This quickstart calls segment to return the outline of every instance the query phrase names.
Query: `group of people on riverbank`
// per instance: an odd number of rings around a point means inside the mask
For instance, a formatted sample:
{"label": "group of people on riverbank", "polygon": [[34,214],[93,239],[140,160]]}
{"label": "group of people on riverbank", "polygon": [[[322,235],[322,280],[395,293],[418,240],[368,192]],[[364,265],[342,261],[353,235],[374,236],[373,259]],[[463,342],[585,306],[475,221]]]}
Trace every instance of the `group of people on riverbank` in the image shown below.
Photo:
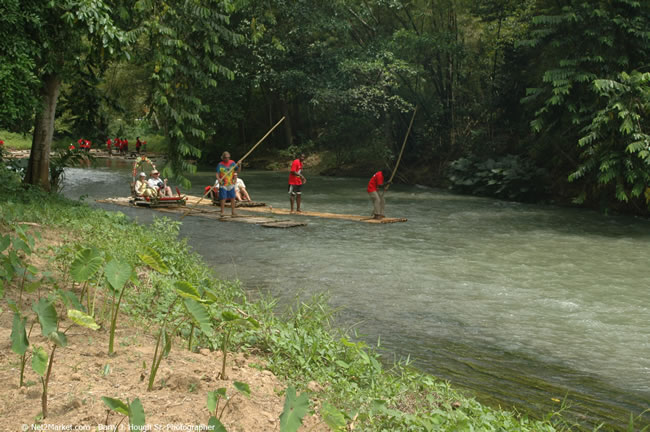
{"label": "group of people on riverbank", "polygon": [[[128,155],[129,149],[129,143],[128,139],[124,139],[117,137],[112,140],[109,137],[106,142],[106,146],[109,156],[113,156],[113,151],[117,155]],[[142,152],[146,152],[146,141],[141,141],[139,136],[136,138],[135,151],[138,155]]]}
{"label": "group of people on riverbank", "polygon": [[[206,194],[212,194],[213,201],[218,201],[223,215],[226,201],[230,201],[232,216],[236,215],[235,207],[236,201],[251,200],[242,179],[238,175],[240,171],[241,163],[233,161],[229,152],[225,151],[221,156],[221,162],[217,165],[215,185],[206,187]],[[288,191],[290,202],[290,213],[301,213],[302,193],[302,186],[306,184],[307,180],[303,174],[303,163],[306,155],[302,153],[292,162],[288,180]],[[385,202],[384,194],[389,184],[386,180],[387,170],[379,170],[371,178],[366,189],[373,204],[372,218],[377,219],[384,219]]]}
{"label": "group of people on riverbank", "polygon": [[76,147],[74,143],[69,145],[68,149],[71,150],[75,150],[77,149],[89,152],[92,146],[92,142],[86,139],[80,138],[77,142],[77,143]]}

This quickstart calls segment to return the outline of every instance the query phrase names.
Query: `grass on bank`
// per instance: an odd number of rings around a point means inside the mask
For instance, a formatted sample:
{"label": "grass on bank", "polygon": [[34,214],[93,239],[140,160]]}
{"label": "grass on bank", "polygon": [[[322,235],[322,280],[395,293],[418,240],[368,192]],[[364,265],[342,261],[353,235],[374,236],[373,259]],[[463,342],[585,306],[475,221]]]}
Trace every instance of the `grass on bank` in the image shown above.
{"label": "grass on bank", "polygon": [[[185,241],[178,238],[180,223],[165,219],[156,219],[151,226],[138,225],[129,220],[120,212],[109,212],[30,189],[26,190],[15,182],[16,178],[0,168],[0,227],[3,231],[12,230],[18,222],[37,222],[43,229],[54,228],[67,233],[63,246],[52,250],[53,264],[63,267],[73,260],[76,246],[93,247],[135,266],[141,264],[138,254],[148,249],[157,250],[170,274],[149,273],[150,282],[131,292],[122,307],[123,312],[136,317],[146,325],[159,325],[167,314],[174,297],[174,284],[180,279],[218,294],[218,298],[209,308],[211,320],[218,320],[223,310],[238,310],[260,323],[259,328],[241,327],[231,334],[230,346],[237,351],[252,351],[267,358],[269,369],[304,393],[310,383],[318,383],[317,397],[340,410],[346,423],[353,423],[355,431],[466,431],[548,431],[568,429],[557,414],[550,414],[545,420],[534,420],[511,412],[492,409],[456,392],[447,383],[413,370],[400,362],[386,368],[377,352],[329,325],[332,314],[321,297],[298,303],[293,310],[280,314],[273,299],[250,300],[237,282],[218,280],[198,254],[194,253]],[[204,346],[216,351],[221,347],[223,332],[217,332],[210,338],[201,333],[194,335],[193,350]],[[188,339],[192,326],[188,323],[177,329],[179,335]],[[176,318],[184,312],[179,304],[170,309]]]}

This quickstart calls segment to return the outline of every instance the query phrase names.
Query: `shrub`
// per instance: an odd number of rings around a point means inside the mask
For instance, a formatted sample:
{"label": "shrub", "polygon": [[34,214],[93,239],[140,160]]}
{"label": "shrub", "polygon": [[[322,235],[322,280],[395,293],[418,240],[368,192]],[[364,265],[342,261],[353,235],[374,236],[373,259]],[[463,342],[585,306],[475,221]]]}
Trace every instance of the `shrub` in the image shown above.
{"label": "shrub", "polygon": [[536,167],[532,162],[513,155],[508,155],[497,160],[489,159],[482,161],[472,156],[455,160],[450,165],[448,175],[452,189],[459,192],[482,196],[487,196],[517,201],[530,202],[539,201],[545,197],[547,193],[545,185],[547,175],[545,170]]}

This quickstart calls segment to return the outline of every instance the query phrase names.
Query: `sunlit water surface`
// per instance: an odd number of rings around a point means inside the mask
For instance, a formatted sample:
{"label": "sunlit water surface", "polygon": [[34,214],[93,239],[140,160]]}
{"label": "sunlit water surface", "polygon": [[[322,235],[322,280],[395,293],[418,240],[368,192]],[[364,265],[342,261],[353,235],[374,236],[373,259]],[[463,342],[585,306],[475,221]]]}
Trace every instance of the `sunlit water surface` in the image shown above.
{"label": "sunlit water surface", "polygon": [[[387,194],[387,216],[409,218],[407,223],[379,225],[295,216],[309,224],[304,228],[276,229],[190,217],[184,219],[181,234],[223,278],[239,278],[248,290],[271,294],[283,304],[293,304],[298,294],[302,299],[327,291],[331,305],[341,310],[339,325],[354,329],[371,344],[381,340],[381,349],[391,357],[409,356],[416,366],[472,390],[482,400],[527,409],[539,415],[560,407],[557,399],[568,399],[573,414],[587,425],[607,421],[619,426],[629,418],[629,412],[639,413],[650,407],[650,222],[629,217],[608,217],[588,211],[507,202],[457,195],[426,187],[396,185]],[[365,215],[372,211],[363,179],[309,176],[302,203],[304,210]],[[130,165],[114,161],[100,161],[100,169],[66,169],[65,194],[76,199],[85,194],[88,200],[129,194]],[[253,200],[287,208],[286,174],[249,171],[242,174]],[[106,208],[123,212],[145,224],[157,213],[150,210],[101,205]],[[190,193],[200,196],[204,186],[213,183],[214,172],[202,172],[192,178],[194,186]]]}

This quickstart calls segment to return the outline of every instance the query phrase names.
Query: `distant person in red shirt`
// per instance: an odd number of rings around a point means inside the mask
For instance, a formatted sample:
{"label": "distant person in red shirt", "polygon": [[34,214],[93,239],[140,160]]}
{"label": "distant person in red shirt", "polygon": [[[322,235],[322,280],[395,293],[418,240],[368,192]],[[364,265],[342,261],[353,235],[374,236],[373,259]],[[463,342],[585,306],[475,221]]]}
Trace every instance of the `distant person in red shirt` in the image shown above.
{"label": "distant person in red shirt", "polygon": [[306,178],[302,175],[303,163],[305,156],[302,152],[298,158],[293,161],[290,169],[288,191],[290,198],[291,213],[294,211],[294,201],[297,203],[296,211],[301,212],[301,186],[306,183]]}
{"label": "distant person in red shirt", "polygon": [[69,146],[69,150],[75,150],[75,148],[74,144],[72,144]]}
{"label": "distant person in red shirt", "polygon": [[136,151],[139,155],[140,151],[140,149],[142,145],[142,142],[141,142],[139,137],[137,137],[136,140]]}
{"label": "distant person in red shirt", "polygon": [[0,146],[3,146],[4,145],[4,141],[2,140],[0,140]]}
{"label": "distant person in red shirt", "polygon": [[109,138],[108,138],[106,143],[107,147],[107,151],[110,157],[111,155],[112,157],[112,140]]}
{"label": "distant person in red shirt", "polygon": [[370,180],[367,187],[367,191],[373,204],[373,212],[372,217],[375,219],[383,219],[385,206],[384,194],[388,184],[385,180],[386,175],[388,175],[387,170],[380,170],[373,175]]}

